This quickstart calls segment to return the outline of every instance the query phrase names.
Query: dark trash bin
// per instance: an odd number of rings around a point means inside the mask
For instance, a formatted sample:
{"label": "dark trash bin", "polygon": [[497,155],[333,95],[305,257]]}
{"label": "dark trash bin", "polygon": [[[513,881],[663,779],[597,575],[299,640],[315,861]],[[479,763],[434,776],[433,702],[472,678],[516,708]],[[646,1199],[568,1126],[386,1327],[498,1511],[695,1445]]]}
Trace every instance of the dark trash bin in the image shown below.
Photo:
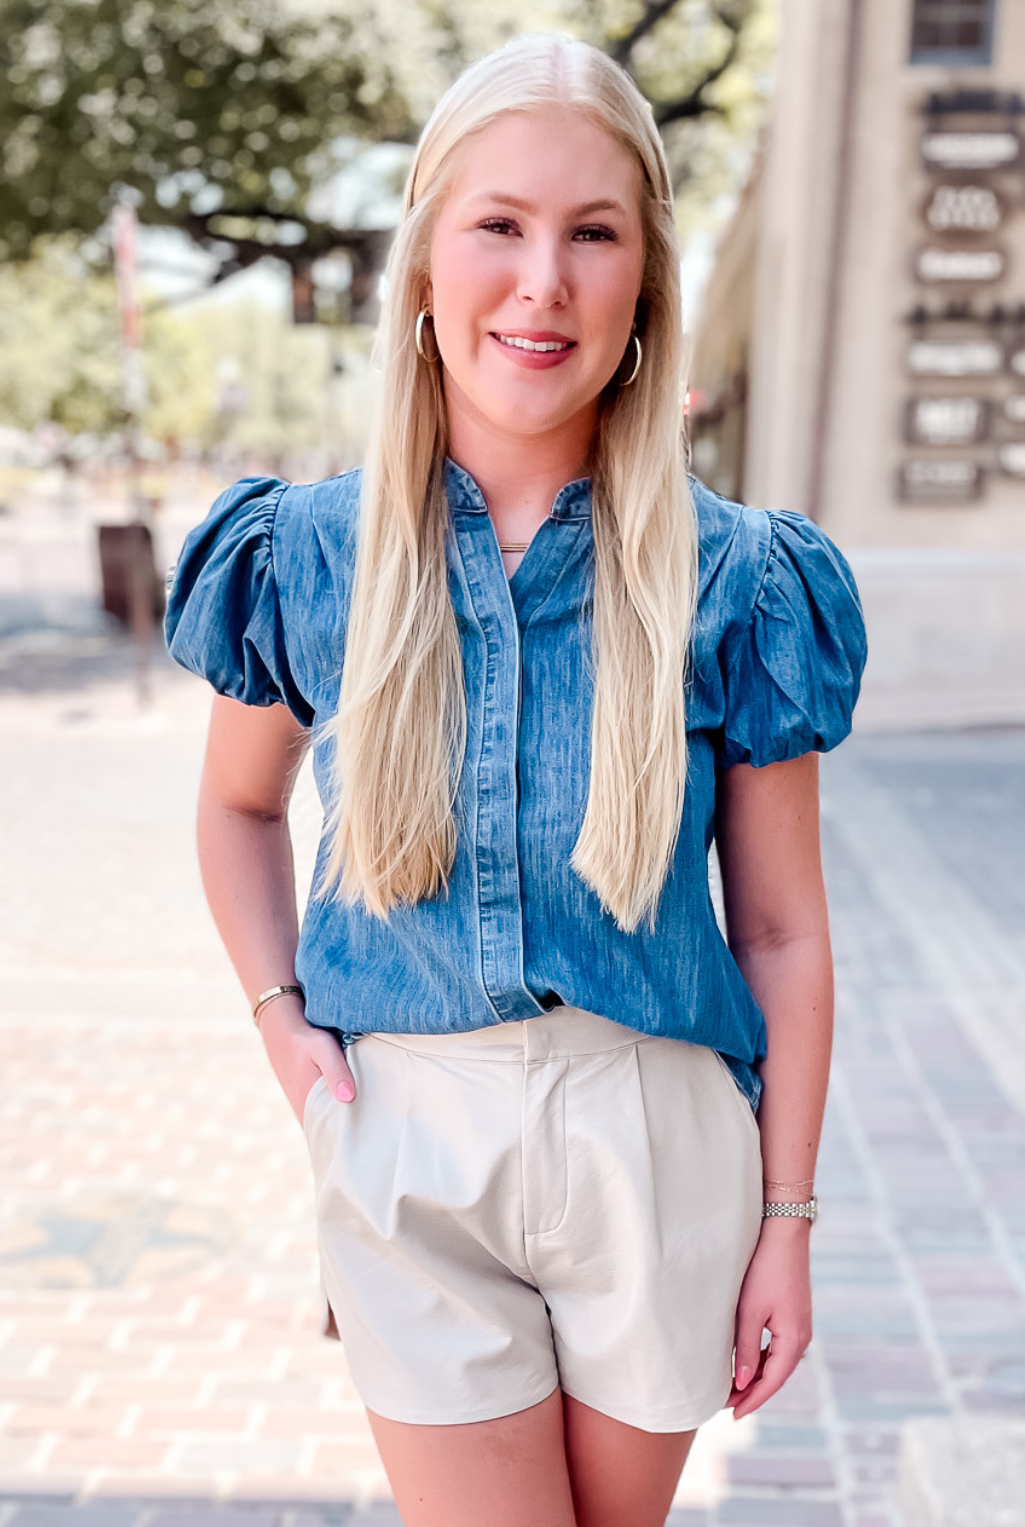
{"label": "dark trash bin", "polygon": [[[134,627],[137,619],[147,626],[161,622],[165,608],[164,580],[157,575],[152,533],[148,525],[138,521],[124,524],[98,526],[103,609],[128,628]],[[133,588],[139,591],[139,606],[133,602]]]}

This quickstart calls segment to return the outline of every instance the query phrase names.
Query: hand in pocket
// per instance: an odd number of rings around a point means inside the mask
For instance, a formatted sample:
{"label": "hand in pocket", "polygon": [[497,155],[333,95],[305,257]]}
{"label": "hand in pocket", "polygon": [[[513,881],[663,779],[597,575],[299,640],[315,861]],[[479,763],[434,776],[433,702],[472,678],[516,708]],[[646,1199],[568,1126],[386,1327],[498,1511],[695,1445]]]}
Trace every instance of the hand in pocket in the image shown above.
{"label": "hand in pocket", "polygon": [[306,1019],[300,1002],[282,998],[264,1010],[260,1025],[260,1030],[271,1065],[298,1121],[302,1124],[306,1100],[318,1078],[323,1076],[331,1096],[342,1103],[351,1102],[355,1095],[355,1082],[344,1057],[344,1049],[331,1033],[310,1024]]}

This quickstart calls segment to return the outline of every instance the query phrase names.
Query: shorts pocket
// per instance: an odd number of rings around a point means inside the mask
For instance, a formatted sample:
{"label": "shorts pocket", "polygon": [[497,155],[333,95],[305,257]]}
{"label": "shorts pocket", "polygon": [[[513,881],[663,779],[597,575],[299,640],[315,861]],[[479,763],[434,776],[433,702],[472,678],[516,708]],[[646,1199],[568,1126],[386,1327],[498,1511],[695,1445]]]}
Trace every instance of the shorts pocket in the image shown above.
{"label": "shorts pocket", "polygon": [[759,1142],[760,1150],[760,1131],[755,1113],[746,1097],[741,1090],[733,1074],[720,1053],[713,1048],[709,1047],[722,1073],[725,1082],[734,1098],[736,1105],[741,1109],[747,1123],[753,1130]]}
{"label": "shorts pocket", "polygon": [[314,1081],[307,1094],[303,1105],[302,1122],[303,1132],[307,1133],[312,1114],[315,1096],[326,1089],[327,1085],[322,1072]]}

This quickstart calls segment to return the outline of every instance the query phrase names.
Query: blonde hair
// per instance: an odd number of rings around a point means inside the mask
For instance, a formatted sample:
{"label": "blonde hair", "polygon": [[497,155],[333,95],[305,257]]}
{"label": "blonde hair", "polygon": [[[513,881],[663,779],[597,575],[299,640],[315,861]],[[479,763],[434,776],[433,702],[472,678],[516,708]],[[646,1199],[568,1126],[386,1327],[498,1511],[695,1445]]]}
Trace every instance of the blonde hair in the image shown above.
{"label": "blonde hair", "polygon": [[504,113],[557,106],[582,112],[616,139],[641,165],[644,266],[636,316],[644,360],[634,384],[621,389],[615,377],[602,395],[590,463],[594,544],[594,691],[589,789],[585,817],[569,863],[623,930],[634,931],[644,916],[654,928],[657,903],[678,837],[686,782],[685,673],[696,595],[697,542],[682,433],[684,368],[677,243],[671,184],[651,109],[626,73],[598,49],[570,38],[523,36],[469,67],[440,100],[421,135],[406,187],[404,212],[386,266],[386,293],[377,341],[383,388],[364,467],[356,567],[337,715],[324,725],[336,745],[336,794],[328,818],[330,846],[317,890],[386,918],[392,907],[432,896],[447,885],[455,854],[454,801],[466,740],[466,711],[460,643],[449,593],[444,546],[448,511],[443,476],[447,429],[439,366],[418,358],[413,329],[429,284],[432,231],[458,168],[457,148]]}

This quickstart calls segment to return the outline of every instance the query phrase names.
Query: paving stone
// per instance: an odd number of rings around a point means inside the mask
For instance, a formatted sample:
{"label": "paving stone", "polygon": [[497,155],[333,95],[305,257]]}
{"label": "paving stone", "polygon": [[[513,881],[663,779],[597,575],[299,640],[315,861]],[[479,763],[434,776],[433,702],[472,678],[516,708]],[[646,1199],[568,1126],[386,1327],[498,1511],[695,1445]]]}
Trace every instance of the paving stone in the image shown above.
{"label": "paving stone", "polygon": [[740,1453],[729,1456],[727,1462],[729,1484],[740,1486],[771,1486],[789,1489],[812,1488],[833,1488],[836,1482],[832,1464],[828,1459],[796,1455],[783,1456],[758,1453]]}
{"label": "paving stone", "polygon": [[130,1438],[103,1436],[76,1437],[72,1436],[59,1439],[48,1457],[48,1465],[58,1469],[78,1469],[87,1470],[98,1467],[110,1467],[144,1471],[156,1471],[166,1458],[168,1449],[166,1442]]}
{"label": "paving stone", "polygon": [[716,1527],[845,1527],[841,1508],[835,1500],[804,1500],[749,1496],[745,1495],[723,1501],[716,1509]]}
{"label": "paving stone", "polygon": [[[0,649],[0,828],[6,869],[0,884],[0,967],[29,974],[4,986],[16,1020],[5,1028],[0,1143],[6,1195],[0,1205],[0,1479],[18,1513],[56,1511],[55,1527],[100,1527],[87,1513],[100,1508],[114,1527],[137,1527],[133,1512],[175,1511],[193,1527],[219,1512],[230,1527],[315,1527],[358,1527],[354,1501],[384,1477],[339,1345],[319,1338],[319,1289],[305,1145],[268,1071],[239,990],[203,904],[191,828],[209,701],[205,688],[160,659],[153,717],[133,719],[128,666],[115,652],[87,695],[75,693],[82,660],[72,649],[40,668],[39,693]],[[892,1471],[901,1424],[909,1417],[1025,1408],[1025,1097],[1009,1095],[1007,1070],[985,1046],[986,1007],[1006,1015],[1007,992],[1025,990],[1025,888],[1015,844],[1025,817],[1025,730],[957,736],[856,737],[822,761],[823,842],[837,978],[837,1029],[819,1172],[822,1215],[812,1238],[816,1336],[812,1352],[780,1395],[750,1419],[751,1447],[732,1450],[732,1433],[711,1429],[708,1500],[679,1502],[672,1527],[833,1527],[840,1507],[821,1481],[844,1479],[854,1527],[897,1527]],[[319,812],[306,773],[295,798],[299,890],[309,881]],[[942,916],[955,903],[977,947]],[[88,1482],[104,1499],[67,1499]],[[74,706],[93,707],[86,722],[65,719]],[[985,791],[1001,803],[998,813],[978,805]],[[952,1219],[951,1194],[967,1207]]]}
{"label": "paving stone", "polygon": [[207,1475],[212,1471],[278,1473],[283,1474],[299,1467],[303,1450],[300,1442],[263,1439],[248,1441],[226,1437],[205,1439],[200,1441],[179,1440],[175,1452],[175,1466],[184,1476]]}
{"label": "paving stone", "polygon": [[899,1451],[900,1437],[898,1428],[886,1430],[848,1428],[844,1435],[844,1450],[851,1458],[884,1456],[895,1457]]}
{"label": "paving stone", "polygon": [[281,1527],[281,1510],[277,1507],[247,1506],[235,1504],[225,1505],[208,1502],[157,1506],[148,1517],[149,1527]]}
{"label": "paving stone", "polygon": [[282,1512],[281,1527],[351,1527],[352,1511],[348,1505],[321,1505],[317,1507],[306,1505],[298,1508],[289,1508]]}
{"label": "paving stone", "polygon": [[872,1487],[877,1493],[884,1488],[889,1489],[896,1481],[898,1474],[898,1467],[895,1459],[881,1457],[876,1459],[854,1461],[848,1472],[848,1478],[853,1480],[857,1485],[864,1487]]}
{"label": "paving stone", "polygon": [[133,1527],[142,1513],[138,1503],[105,1501],[88,1503],[20,1503],[6,1527]]}
{"label": "paving stone", "polygon": [[346,1527],[404,1527],[398,1512],[393,1504],[379,1503],[360,1508],[346,1523]]}
{"label": "paving stone", "polygon": [[915,1416],[947,1414],[950,1407],[941,1397],[931,1401],[915,1396],[909,1396],[904,1399],[851,1396],[841,1396],[837,1402],[842,1421],[859,1423],[892,1424],[901,1423]]}
{"label": "paving stone", "polygon": [[811,1425],[793,1425],[775,1422],[759,1421],[757,1436],[758,1447],[764,1449],[778,1449],[790,1452],[808,1453],[813,1451],[817,1453],[826,1451],[830,1445],[829,1435],[823,1427]]}

